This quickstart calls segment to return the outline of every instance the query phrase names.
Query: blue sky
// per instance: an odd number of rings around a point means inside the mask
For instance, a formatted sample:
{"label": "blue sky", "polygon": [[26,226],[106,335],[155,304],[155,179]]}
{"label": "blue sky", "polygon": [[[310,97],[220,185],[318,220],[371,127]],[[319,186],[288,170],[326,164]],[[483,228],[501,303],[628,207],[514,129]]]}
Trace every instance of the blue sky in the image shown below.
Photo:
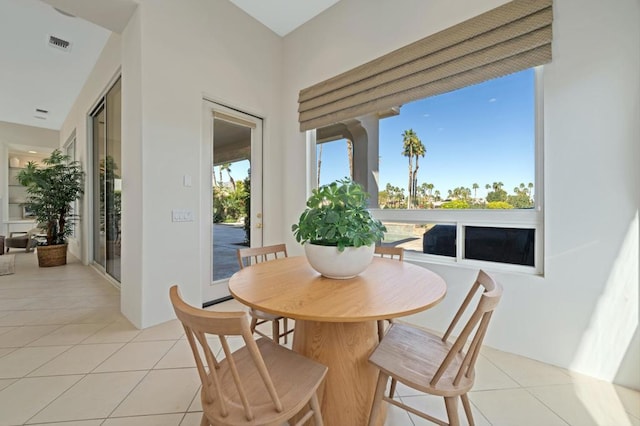
{"label": "blue sky", "polygon": [[[520,183],[534,182],[535,169],[534,156],[534,124],[534,73],[532,69],[452,92],[402,105],[399,116],[387,118],[380,121],[380,189],[384,189],[387,183],[406,189],[408,177],[408,159],[402,156],[402,133],[408,129],[413,129],[427,149],[425,157],[420,159],[418,183],[433,183],[444,197],[448,190],[460,186],[471,188],[474,182],[479,184],[478,197],[486,195],[485,184],[500,181],[505,184],[504,189],[510,193]],[[345,176],[348,172],[345,140],[324,144],[322,157],[321,182],[325,183]]]}

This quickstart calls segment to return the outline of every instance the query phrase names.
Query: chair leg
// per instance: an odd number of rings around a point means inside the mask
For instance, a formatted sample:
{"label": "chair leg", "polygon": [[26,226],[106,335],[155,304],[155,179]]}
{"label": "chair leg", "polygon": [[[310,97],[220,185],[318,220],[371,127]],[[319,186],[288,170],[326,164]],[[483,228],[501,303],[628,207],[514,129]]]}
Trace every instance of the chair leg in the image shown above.
{"label": "chair leg", "polygon": [[394,378],[392,378],[391,381],[390,389],[389,394],[389,398],[393,398],[393,396],[395,393],[397,382],[398,381]]}
{"label": "chair leg", "polygon": [[280,342],[279,324],[279,320],[275,320],[273,321],[272,322],[272,331],[273,341],[277,344],[281,343]]}
{"label": "chair leg", "polygon": [[323,421],[320,409],[319,401],[318,400],[317,392],[318,391],[314,392],[311,398],[310,402],[311,410],[312,408],[314,414],[313,418],[314,420],[315,426],[323,426]]}
{"label": "chair leg", "polygon": [[369,417],[369,421],[368,425],[373,426],[377,424],[379,413],[382,405],[384,392],[385,390],[387,381],[389,376],[380,371],[379,374],[375,392]]}
{"label": "chair leg", "polygon": [[378,332],[379,342],[381,341],[384,335],[384,320],[378,320],[377,323]]}
{"label": "chair leg", "polygon": [[285,316],[283,319],[283,326],[284,342],[285,346],[288,342],[288,320]]}
{"label": "chair leg", "polygon": [[460,424],[458,413],[457,397],[444,397],[447,414],[449,421],[449,426],[459,426]]}
{"label": "chair leg", "polygon": [[475,425],[468,396],[466,393],[460,396],[469,425],[470,426],[475,426]]}
{"label": "chair leg", "polygon": [[257,325],[257,318],[251,318],[250,329],[253,334]]}
{"label": "chair leg", "polygon": [[200,424],[200,426],[210,426],[210,423],[207,418],[205,414],[203,413]]}

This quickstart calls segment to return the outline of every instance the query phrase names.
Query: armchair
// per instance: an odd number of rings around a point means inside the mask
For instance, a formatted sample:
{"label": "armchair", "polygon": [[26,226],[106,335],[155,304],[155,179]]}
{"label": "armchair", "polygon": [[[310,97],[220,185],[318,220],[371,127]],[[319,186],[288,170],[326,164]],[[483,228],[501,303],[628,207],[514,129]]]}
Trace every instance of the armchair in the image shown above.
{"label": "armchair", "polygon": [[25,252],[30,252],[37,244],[35,237],[39,230],[38,228],[34,228],[28,231],[18,231],[10,232],[9,237],[5,237],[4,244],[5,248],[8,253],[10,248],[21,248],[25,249]]}

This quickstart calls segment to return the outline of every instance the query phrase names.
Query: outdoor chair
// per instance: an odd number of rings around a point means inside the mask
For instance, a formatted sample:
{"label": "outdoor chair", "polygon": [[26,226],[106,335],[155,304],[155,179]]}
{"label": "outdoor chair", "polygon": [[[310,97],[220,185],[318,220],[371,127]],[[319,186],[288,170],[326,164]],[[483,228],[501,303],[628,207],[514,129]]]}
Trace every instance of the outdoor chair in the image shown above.
{"label": "outdoor chair", "polygon": [[[172,286],[169,293],[177,318],[181,321],[194,357],[201,384],[201,400],[203,411],[201,425],[229,426],[234,425],[281,425],[298,414],[301,418],[294,424],[302,425],[312,418],[316,426],[322,426],[323,422],[318,401],[317,391],[327,372],[327,367],[264,338],[254,341],[246,312],[213,312],[191,306],[181,299],[177,286]],[[240,337],[245,345],[232,353],[229,342]],[[214,351],[211,345],[217,335],[222,349]]]}
{"label": "outdoor chair", "polygon": [[18,231],[10,232],[10,236],[5,238],[4,245],[8,253],[10,248],[18,248],[25,249],[25,252],[30,252],[36,247],[37,243],[35,236],[40,231],[38,228],[34,228],[28,231]]}
{"label": "outdoor chair", "polygon": [[[379,256],[383,258],[387,258],[396,259],[402,262],[404,257],[404,250],[402,247],[388,246],[376,246],[374,253]],[[389,322],[390,324],[393,323],[393,319],[387,319],[383,320],[378,320],[377,322],[379,341],[381,341],[384,335],[385,331],[385,321]]]}
{"label": "outdoor chair", "polygon": [[[469,399],[467,394],[473,386],[475,375],[474,367],[491,317],[502,296],[502,287],[483,271],[479,271],[478,276],[443,337],[413,326],[397,323],[392,325],[368,360],[380,370],[369,422],[370,426],[376,424],[379,408],[383,400],[388,402],[432,422],[443,425],[459,425],[458,406],[458,396],[461,399],[469,424],[474,425]],[[397,381],[416,390],[429,394],[443,397],[448,418],[447,422],[408,406],[399,400],[393,399]],[[458,336],[451,344],[448,339],[476,293],[483,289],[476,307]],[[391,384],[388,396],[383,395],[390,376]],[[469,339],[471,339],[466,354],[463,350]]]}
{"label": "outdoor chair", "polygon": [[[249,312],[252,319],[250,327],[252,331],[264,337],[271,338],[274,342],[279,343],[282,336],[284,339],[284,344],[287,344],[287,336],[295,330],[293,328],[288,330],[288,319],[285,317],[274,315],[258,310],[251,308]],[[287,257],[287,250],[285,244],[278,244],[262,247],[237,249],[237,257],[239,265],[241,269],[248,266],[262,262],[280,258]],[[257,329],[257,326],[271,321],[272,329],[272,337]],[[283,324],[283,333],[280,332],[280,323],[281,319]]]}

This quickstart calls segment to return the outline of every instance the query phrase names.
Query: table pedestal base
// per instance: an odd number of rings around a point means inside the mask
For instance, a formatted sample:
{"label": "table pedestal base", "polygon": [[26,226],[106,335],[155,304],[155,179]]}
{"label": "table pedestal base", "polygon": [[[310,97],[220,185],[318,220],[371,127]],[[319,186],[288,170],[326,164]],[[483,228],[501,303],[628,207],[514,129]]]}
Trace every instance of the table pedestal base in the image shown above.
{"label": "table pedestal base", "polygon": [[[293,350],[325,365],[329,368],[324,385],[319,394],[324,423],[329,425],[367,426],[378,374],[377,369],[368,363],[368,358],[377,344],[377,326],[375,321],[339,323],[296,320],[293,344]],[[383,404],[380,424],[384,424],[386,413],[386,404]]]}

